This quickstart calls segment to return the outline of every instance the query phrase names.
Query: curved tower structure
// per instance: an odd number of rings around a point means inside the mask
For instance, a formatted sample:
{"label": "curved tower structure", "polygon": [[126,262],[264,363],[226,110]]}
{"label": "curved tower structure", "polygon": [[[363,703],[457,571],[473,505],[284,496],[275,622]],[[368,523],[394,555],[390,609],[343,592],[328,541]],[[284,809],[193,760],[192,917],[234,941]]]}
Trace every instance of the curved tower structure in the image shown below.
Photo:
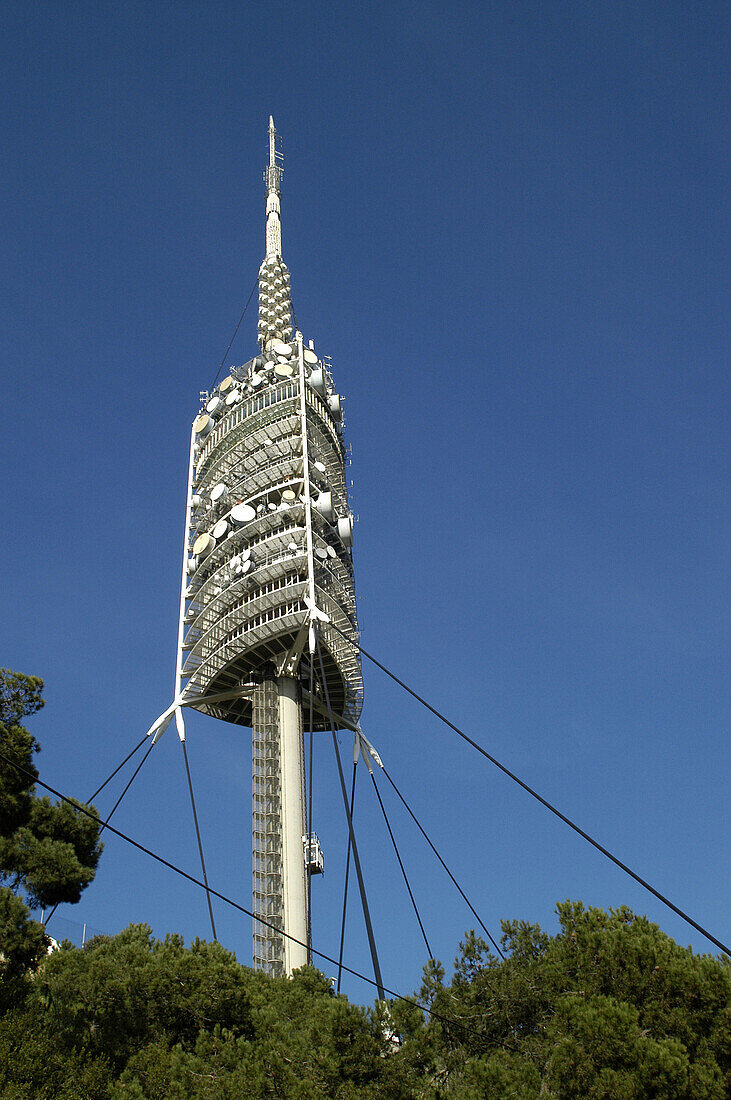
{"label": "curved tower structure", "polygon": [[[175,702],[151,729],[158,737],[174,715],[181,739],[185,739],[181,707],[190,706],[220,720],[253,728],[253,912],[300,942],[307,944],[307,875],[322,869],[319,848],[305,836],[303,733],[330,728],[330,711],[338,728],[356,729],[362,702],[362,681],[357,653],[330,624],[357,640],[357,627],[352,557],[353,520],[347,498],[341,398],[335,391],[330,364],[294,326],[289,272],[282,257],[280,197],[282,170],[273,121],[269,121],[269,162],[264,174],[266,189],[266,254],[259,272],[259,354],[231,371],[213,392],[206,393],[192,426]],[[307,949],[254,920],[254,966],[273,974],[288,973],[307,961]],[[318,630],[324,679],[314,655],[314,630]]]}

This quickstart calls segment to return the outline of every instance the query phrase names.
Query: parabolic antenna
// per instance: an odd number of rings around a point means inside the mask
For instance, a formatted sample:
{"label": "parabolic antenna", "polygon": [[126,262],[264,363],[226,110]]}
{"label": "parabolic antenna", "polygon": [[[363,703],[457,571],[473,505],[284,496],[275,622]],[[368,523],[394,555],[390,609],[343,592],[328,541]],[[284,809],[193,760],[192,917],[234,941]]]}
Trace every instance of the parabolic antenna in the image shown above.
{"label": "parabolic antenna", "polygon": [[212,427],[212,421],[210,417],[207,413],[201,413],[196,418],[194,422],[194,430],[198,435],[203,436],[207,435],[210,431]]}
{"label": "parabolic antenna", "polygon": [[311,386],[319,395],[324,396],[326,392],[326,382],[323,370],[319,368],[312,371],[309,379],[309,383]]}
{"label": "parabolic antenna", "polygon": [[207,532],[197,537],[193,546],[193,555],[199,558],[205,557],[215,547],[215,542],[210,533]]}
{"label": "parabolic antenna", "polygon": [[345,546],[351,546],[353,541],[353,526],[352,517],[349,515],[338,519],[337,524],[338,535]]}
{"label": "parabolic antenna", "polygon": [[254,508],[246,504],[238,504],[230,511],[230,518],[234,524],[241,525],[249,522],[255,518],[256,512]]}

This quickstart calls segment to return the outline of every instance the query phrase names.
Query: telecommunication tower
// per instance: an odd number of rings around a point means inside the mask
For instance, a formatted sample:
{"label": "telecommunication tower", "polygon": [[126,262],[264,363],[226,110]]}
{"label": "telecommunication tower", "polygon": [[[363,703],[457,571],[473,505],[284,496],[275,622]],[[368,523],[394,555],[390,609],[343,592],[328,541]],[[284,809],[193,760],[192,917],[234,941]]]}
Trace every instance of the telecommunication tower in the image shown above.
{"label": "telecommunication tower", "polygon": [[269,162],[263,175],[266,188],[266,254],[259,271],[258,355],[231,370],[213,392],[207,392],[192,423],[174,701],[148,731],[156,740],[174,718],[180,740],[185,741],[183,707],[191,707],[220,720],[252,728],[252,781],[253,913],[268,923],[253,922],[253,966],[273,975],[290,972],[307,962],[308,876],[323,870],[318,838],[305,832],[304,733],[332,728],[357,730],[362,703],[362,679],[357,651],[344,638],[358,639],[352,559],[353,521],[347,496],[341,398],[334,389],[329,358],[320,357],[294,326],[289,272],[281,253],[281,159],[272,118],[269,120]]}

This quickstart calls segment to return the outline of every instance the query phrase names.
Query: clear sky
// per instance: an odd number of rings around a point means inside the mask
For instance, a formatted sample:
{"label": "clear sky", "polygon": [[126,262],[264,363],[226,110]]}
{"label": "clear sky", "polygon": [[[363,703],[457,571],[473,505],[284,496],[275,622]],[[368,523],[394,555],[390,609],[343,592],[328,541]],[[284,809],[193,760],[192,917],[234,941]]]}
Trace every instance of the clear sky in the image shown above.
{"label": "clear sky", "polygon": [[[729,6],[719,3],[272,3],[41,2],[4,7],[0,68],[4,131],[2,169],[3,572],[2,664],[45,678],[47,707],[31,724],[42,744],[41,775],[65,791],[87,798],[172,698],[189,424],[215,374],[263,258],[265,130],[271,112],[284,139],[283,236],[299,326],[331,360],[346,410],[356,528],[355,563],[363,644],[565,812],[722,939],[728,934],[728,573],[727,166],[724,67],[728,54]],[[712,947],[366,664],[364,729],[491,930],[508,917],[554,926],[553,905],[566,897],[605,907],[626,903],[699,951]],[[212,885],[250,904],[250,733],[193,714],[188,743]],[[110,837],[96,881],[68,917],[113,933],[131,921],[149,921],[157,934],[209,935],[204,896]],[[417,987],[425,952],[372,791],[362,778],[355,815],[386,985],[405,991]],[[179,743],[169,730],[114,819],[120,828],[197,874],[197,856]],[[383,793],[435,952],[448,965],[473,918],[384,784]],[[346,829],[326,740],[316,744],[315,825],[325,848],[326,876],[314,886],[316,947],[337,953]],[[216,904],[220,938],[248,963],[251,922]],[[367,950],[354,896],[346,960],[368,970]],[[255,353],[256,315],[251,307],[227,363],[241,363]],[[372,999],[362,982],[344,986],[355,998]]]}

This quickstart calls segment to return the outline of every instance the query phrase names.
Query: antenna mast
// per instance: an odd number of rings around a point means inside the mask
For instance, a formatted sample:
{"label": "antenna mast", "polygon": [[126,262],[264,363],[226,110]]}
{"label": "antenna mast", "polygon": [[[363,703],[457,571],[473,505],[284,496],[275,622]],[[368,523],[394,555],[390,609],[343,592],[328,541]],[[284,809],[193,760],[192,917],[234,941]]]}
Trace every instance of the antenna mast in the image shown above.
{"label": "antenna mast", "polygon": [[266,187],[266,255],[259,272],[259,314],[258,335],[262,348],[266,352],[277,342],[290,341],[293,335],[290,275],[281,255],[282,243],[281,216],[281,185],[283,155],[276,147],[276,132],[273,119],[270,115],[269,126],[269,161],[263,176]]}
{"label": "antenna mast", "polygon": [[267,190],[266,221],[266,257],[281,257],[282,248],[281,239],[281,179],[283,172],[283,154],[276,149],[276,132],[272,115],[269,121],[269,163],[264,172],[264,180]]}

